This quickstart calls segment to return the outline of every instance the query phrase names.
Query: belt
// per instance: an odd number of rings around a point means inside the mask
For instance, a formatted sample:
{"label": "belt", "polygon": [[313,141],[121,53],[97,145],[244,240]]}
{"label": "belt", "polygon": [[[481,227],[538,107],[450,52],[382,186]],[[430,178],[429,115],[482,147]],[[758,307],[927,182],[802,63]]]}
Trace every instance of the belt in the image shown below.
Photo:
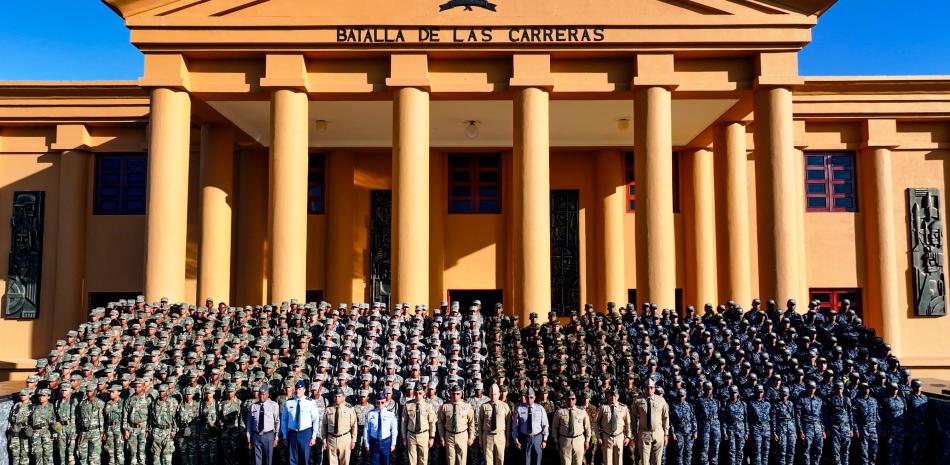
{"label": "belt", "polygon": [[337,438],[350,435],[350,432],[348,431],[342,434],[336,435],[338,434],[332,434],[331,436],[335,438]]}
{"label": "belt", "polygon": [[494,431],[486,432],[485,434],[489,435],[504,434],[504,433],[503,429],[502,431]]}
{"label": "belt", "polygon": [[612,434],[605,432],[601,434],[605,434],[609,436],[609,437],[613,437],[620,436],[624,434],[624,432],[620,432],[615,434]]}
{"label": "belt", "polygon": [[579,434],[572,436],[571,436],[564,434],[560,434],[558,435],[562,438],[566,438],[571,439],[583,436],[583,434]]}
{"label": "belt", "polygon": [[412,434],[417,434],[426,433],[430,430],[426,429],[428,430],[413,431],[409,431],[411,435]]}
{"label": "belt", "polygon": [[447,430],[447,431],[452,434],[455,434],[466,433],[470,430],[466,429],[464,430],[455,431]]}

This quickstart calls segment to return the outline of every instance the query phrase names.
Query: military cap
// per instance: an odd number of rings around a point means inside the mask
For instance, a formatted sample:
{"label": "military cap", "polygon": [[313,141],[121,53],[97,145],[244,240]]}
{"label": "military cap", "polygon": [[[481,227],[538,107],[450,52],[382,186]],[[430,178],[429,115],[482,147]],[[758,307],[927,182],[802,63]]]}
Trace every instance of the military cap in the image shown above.
{"label": "military cap", "polygon": [[809,389],[814,389],[818,386],[817,385],[814,381],[809,381],[806,383],[806,387]]}
{"label": "military cap", "polygon": [[30,397],[32,394],[29,388],[23,388],[18,392],[18,396],[25,397]]}
{"label": "military cap", "polygon": [[918,379],[913,379],[910,384],[912,388],[921,388],[924,386],[923,385],[922,381]]}
{"label": "military cap", "polygon": [[358,391],[358,395],[361,397],[368,397],[369,395],[369,390],[362,389]]}
{"label": "military cap", "polygon": [[686,397],[686,390],[684,389],[679,389],[677,392],[677,396],[680,397]]}
{"label": "military cap", "polygon": [[765,392],[764,391],[764,387],[761,385],[755,385],[754,390],[754,392],[759,393]]}
{"label": "military cap", "polygon": [[31,375],[29,376],[28,377],[26,382],[29,384],[36,383],[37,383],[40,381],[40,377],[36,375]]}
{"label": "military cap", "polygon": [[113,391],[122,391],[123,389],[121,385],[117,384],[111,384],[108,389],[110,392]]}
{"label": "military cap", "polygon": [[729,392],[732,393],[738,393],[739,391],[738,387],[734,385],[731,385],[729,388]]}
{"label": "military cap", "polygon": [[51,394],[51,390],[47,388],[43,388],[38,390],[38,395],[41,396],[50,396]]}
{"label": "military cap", "polygon": [[164,384],[160,384],[158,387],[158,391],[160,392],[164,392],[168,391],[168,385]]}

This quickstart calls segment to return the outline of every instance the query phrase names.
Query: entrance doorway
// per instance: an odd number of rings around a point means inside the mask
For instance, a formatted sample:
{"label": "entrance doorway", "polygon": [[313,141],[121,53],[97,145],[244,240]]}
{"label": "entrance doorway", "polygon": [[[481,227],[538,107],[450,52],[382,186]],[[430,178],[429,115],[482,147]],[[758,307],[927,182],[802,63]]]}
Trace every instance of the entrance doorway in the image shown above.
{"label": "entrance doorway", "polygon": [[463,315],[467,315],[469,308],[475,300],[480,300],[483,315],[494,315],[495,307],[495,303],[503,303],[503,291],[500,289],[491,289],[487,290],[448,290],[448,302],[458,301],[460,305],[460,310]]}
{"label": "entrance doorway", "polygon": [[552,310],[559,316],[566,316],[573,312],[580,312],[579,276],[579,190],[552,190],[550,195],[551,225],[550,245],[551,249],[551,264]]}

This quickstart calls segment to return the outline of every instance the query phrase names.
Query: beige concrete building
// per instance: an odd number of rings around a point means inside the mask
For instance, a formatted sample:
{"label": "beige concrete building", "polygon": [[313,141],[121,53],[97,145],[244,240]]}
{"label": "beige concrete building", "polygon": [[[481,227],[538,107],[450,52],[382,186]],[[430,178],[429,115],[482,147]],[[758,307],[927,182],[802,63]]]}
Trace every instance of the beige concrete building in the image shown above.
{"label": "beige concrete building", "polygon": [[[0,217],[13,217],[17,192],[44,192],[39,265],[17,268],[2,254],[6,318],[0,321],[0,376],[19,377],[94,305],[143,292],[147,300],[203,301],[206,296],[244,306],[304,298],[340,302],[385,300],[436,305],[443,300],[503,302],[508,312],[566,312],[584,305],[651,301],[670,308],[734,300],[747,306],[753,297],[835,302],[848,297],[917,375],[950,378],[949,318],[917,315],[920,296],[939,295],[922,307],[937,314],[943,309],[942,234],[931,218],[947,214],[942,201],[919,211],[907,202],[920,188],[944,198],[950,177],[950,77],[799,77],[796,54],[811,40],[811,30],[834,0],[604,0],[580,4],[565,0],[410,0],[399,2],[372,0],[104,0],[127,22],[133,44],[145,54],[145,76],[133,82],[0,82]],[[0,249],[24,252],[30,242],[14,228],[0,228]],[[915,271],[918,239],[910,225],[926,228],[925,271]],[[11,289],[39,307],[36,313],[11,307]],[[32,272],[40,285],[8,277]]]}

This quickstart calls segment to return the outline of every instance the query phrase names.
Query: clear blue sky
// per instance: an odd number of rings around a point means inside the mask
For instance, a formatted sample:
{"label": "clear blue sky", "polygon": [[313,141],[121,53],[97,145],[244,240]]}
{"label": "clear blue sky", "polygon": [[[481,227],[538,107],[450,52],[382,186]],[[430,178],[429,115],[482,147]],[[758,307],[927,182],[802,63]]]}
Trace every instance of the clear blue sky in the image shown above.
{"label": "clear blue sky", "polygon": [[[950,0],[841,0],[820,19],[811,43],[800,55],[800,75],[885,75],[950,74]],[[98,0],[6,1],[0,19],[0,80],[48,80],[137,79],[142,73],[142,56],[129,42],[128,32],[119,17]]]}

